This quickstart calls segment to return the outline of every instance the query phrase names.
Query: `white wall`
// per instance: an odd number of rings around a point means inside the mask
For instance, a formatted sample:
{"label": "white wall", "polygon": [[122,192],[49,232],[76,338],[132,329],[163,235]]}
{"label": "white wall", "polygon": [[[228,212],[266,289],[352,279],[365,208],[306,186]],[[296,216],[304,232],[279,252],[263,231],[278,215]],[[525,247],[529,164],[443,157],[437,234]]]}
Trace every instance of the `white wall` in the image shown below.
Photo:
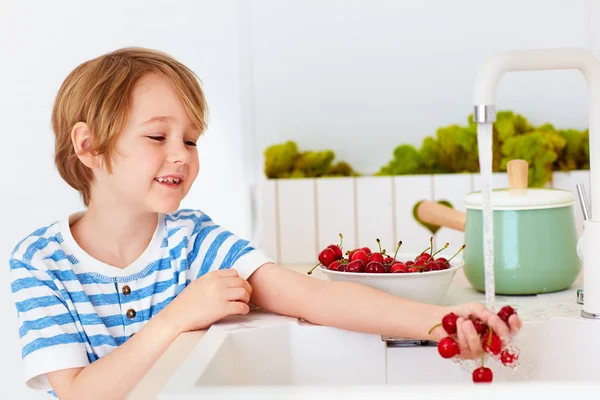
{"label": "white wall", "polygon": [[[475,74],[486,56],[502,50],[567,46],[590,48],[600,20],[597,0],[456,0],[390,1],[300,0],[296,1],[254,0],[254,45],[253,60],[256,120],[256,154],[260,157],[267,146],[290,139],[295,140],[302,149],[334,149],[338,158],[350,162],[360,173],[374,173],[391,159],[394,148],[401,143],[420,144],[424,136],[435,134],[436,128],[454,123],[464,124],[473,109],[472,92]],[[534,123],[549,121],[561,127],[587,128],[587,100],[584,80],[578,71],[507,73],[498,86],[497,109],[510,109],[523,114]]]}
{"label": "white wall", "polygon": [[62,182],[53,164],[53,137],[50,125],[50,115],[55,94],[66,75],[79,63],[122,46],[137,45],[161,49],[171,54],[192,68],[203,81],[210,109],[210,128],[200,142],[201,173],[183,206],[202,208],[218,222],[244,236],[250,235],[248,193],[245,181],[245,155],[243,150],[239,53],[236,4],[234,0],[220,1],[178,1],[176,5],[163,1],[120,1],[86,2],[82,1],[24,2],[14,0],[0,3],[0,47],[3,51],[0,67],[0,120],[2,124],[2,145],[0,149],[0,161],[5,180],[0,189],[4,213],[0,244],[0,254],[3,261],[0,270],[0,320],[3,324],[0,354],[0,399],[22,398],[31,393],[23,386],[18,331],[10,292],[7,256],[19,239],[39,227],[82,207],[78,194]]}
{"label": "white wall", "polygon": [[[596,50],[600,17],[597,3],[592,0],[478,0],[374,1],[310,0],[132,1],[83,2],[74,0],[25,2],[6,0],[0,3],[0,47],[4,51],[0,68],[0,119],[3,133],[0,160],[5,181],[0,190],[6,214],[0,240],[0,254],[7,256],[17,241],[34,229],[81,207],[78,195],[61,181],[53,166],[53,139],[50,127],[50,113],[55,93],[67,73],[80,62],[122,46],[139,45],[163,49],[189,65],[203,80],[210,107],[210,130],[200,143],[201,173],[184,206],[201,207],[222,224],[246,237],[253,234],[247,188],[262,175],[262,151],[271,144],[292,138],[303,148],[331,148],[365,174],[374,172],[390,159],[394,147],[401,143],[417,143],[441,125],[463,122],[472,109],[471,94],[475,72],[485,56],[504,49],[564,46],[576,46]],[[509,108],[527,115],[535,124],[547,120],[560,126],[587,127],[587,104],[584,81],[575,71],[506,75],[499,88],[497,108]],[[0,398],[27,398],[23,384],[14,308],[10,294],[8,266],[0,269],[0,320],[4,322],[0,353]]]}

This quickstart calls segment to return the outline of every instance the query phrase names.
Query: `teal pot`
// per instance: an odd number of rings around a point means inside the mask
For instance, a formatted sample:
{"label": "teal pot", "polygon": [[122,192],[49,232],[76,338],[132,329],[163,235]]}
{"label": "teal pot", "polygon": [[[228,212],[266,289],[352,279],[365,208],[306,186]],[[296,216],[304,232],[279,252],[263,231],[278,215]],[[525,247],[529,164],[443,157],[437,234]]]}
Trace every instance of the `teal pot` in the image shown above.
{"label": "teal pot", "polygon": [[[512,295],[527,295],[554,292],[569,288],[575,281],[581,270],[581,263],[577,249],[578,241],[573,206],[574,202],[572,193],[564,190],[550,189],[531,189],[512,191],[508,189],[494,190],[491,197],[493,213],[495,289],[497,294]],[[465,204],[467,209],[465,226],[464,273],[471,285],[477,290],[483,292],[485,288],[485,281],[483,247],[483,219],[481,205],[482,196],[480,191],[466,195]]]}
{"label": "teal pot", "polygon": [[[528,295],[560,291],[569,288],[576,279],[582,267],[577,248],[578,242],[573,208],[574,200],[571,192],[563,190],[530,188],[517,190],[505,189],[493,190],[491,198],[493,213],[495,290],[497,294],[512,295]],[[447,227],[464,232],[466,246],[463,252],[464,264],[463,268],[466,278],[477,291],[485,292],[485,279],[483,249],[483,234],[482,197],[481,192],[468,193],[465,199],[466,213],[445,206],[431,201],[422,202],[417,210],[419,219],[430,224]]]}

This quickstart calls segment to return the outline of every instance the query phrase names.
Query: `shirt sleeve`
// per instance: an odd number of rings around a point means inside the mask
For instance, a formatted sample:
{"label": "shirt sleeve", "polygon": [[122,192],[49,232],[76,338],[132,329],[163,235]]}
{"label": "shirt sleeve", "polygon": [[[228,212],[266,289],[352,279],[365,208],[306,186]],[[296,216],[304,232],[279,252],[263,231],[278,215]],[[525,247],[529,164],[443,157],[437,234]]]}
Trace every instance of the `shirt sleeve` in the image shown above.
{"label": "shirt sleeve", "polygon": [[248,240],[238,237],[233,233],[216,224],[208,216],[204,215],[197,221],[190,242],[190,248],[188,254],[189,280],[196,279],[212,270],[235,268],[243,279],[248,279],[260,266],[274,261],[262,250],[254,247]]}
{"label": "shirt sleeve", "polygon": [[75,320],[62,297],[56,284],[47,272],[33,267],[29,264],[11,257],[10,262],[12,296],[15,303],[19,328],[19,340],[21,345],[26,385],[33,389],[48,391],[52,389],[45,375],[46,373],[70,368],[84,367],[90,364],[85,344],[82,336],[76,325]]}

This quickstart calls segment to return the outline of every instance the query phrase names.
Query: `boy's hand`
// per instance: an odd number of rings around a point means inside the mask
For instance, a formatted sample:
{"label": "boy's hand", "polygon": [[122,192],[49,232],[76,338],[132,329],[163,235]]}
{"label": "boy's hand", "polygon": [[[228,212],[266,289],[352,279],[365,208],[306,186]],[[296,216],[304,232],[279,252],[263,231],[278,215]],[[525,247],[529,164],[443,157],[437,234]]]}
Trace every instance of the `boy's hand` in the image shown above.
{"label": "boy's hand", "polygon": [[166,321],[178,333],[206,328],[229,315],[238,314],[246,315],[249,311],[249,302],[252,291],[250,284],[239,276],[237,271],[232,269],[212,271],[193,281],[163,310]]}
{"label": "boy's hand", "polygon": [[[469,315],[480,319],[491,327],[496,334],[504,341],[509,340],[511,335],[517,334],[520,330],[522,326],[522,322],[518,315],[514,314],[510,316],[507,324],[497,315],[480,303],[474,302],[449,307],[447,312],[453,312],[459,316],[457,323],[457,333],[458,343],[460,347],[460,357],[466,359],[475,358],[481,356],[483,349],[481,343],[481,339],[473,324],[468,318]],[[440,327],[443,333],[442,338],[446,336],[445,331]]]}

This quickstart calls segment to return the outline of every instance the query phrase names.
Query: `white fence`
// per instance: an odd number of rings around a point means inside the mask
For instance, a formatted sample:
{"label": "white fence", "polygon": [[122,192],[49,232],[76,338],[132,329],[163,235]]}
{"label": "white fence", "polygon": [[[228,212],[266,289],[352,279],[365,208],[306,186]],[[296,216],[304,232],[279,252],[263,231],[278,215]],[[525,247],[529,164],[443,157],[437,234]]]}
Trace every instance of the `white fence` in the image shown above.
{"label": "white fence", "polygon": [[[393,253],[399,240],[403,241],[400,252],[420,252],[429,246],[431,232],[416,221],[413,216],[413,207],[421,200],[448,200],[456,210],[465,211],[464,200],[466,194],[480,189],[480,178],[478,174],[440,174],[385,177],[332,178],[265,180],[259,185],[258,243],[277,263],[285,265],[307,265],[316,264],[319,251],[332,243],[339,244],[339,232],[344,236],[344,250],[366,246],[377,250],[377,238],[381,239],[382,247]],[[575,186],[580,183],[585,184],[589,196],[590,183],[588,170],[567,172],[555,172],[549,187],[572,191],[575,199],[573,208],[579,235],[583,226],[583,218]],[[439,255],[452,255],[464,242],[464,233],[443,227],[434,234],[434,245],[438,248],[448,242],[450,247]],[[493,179],[493,188],[503,188],[509,186],[506,173],[496,173]]]}

